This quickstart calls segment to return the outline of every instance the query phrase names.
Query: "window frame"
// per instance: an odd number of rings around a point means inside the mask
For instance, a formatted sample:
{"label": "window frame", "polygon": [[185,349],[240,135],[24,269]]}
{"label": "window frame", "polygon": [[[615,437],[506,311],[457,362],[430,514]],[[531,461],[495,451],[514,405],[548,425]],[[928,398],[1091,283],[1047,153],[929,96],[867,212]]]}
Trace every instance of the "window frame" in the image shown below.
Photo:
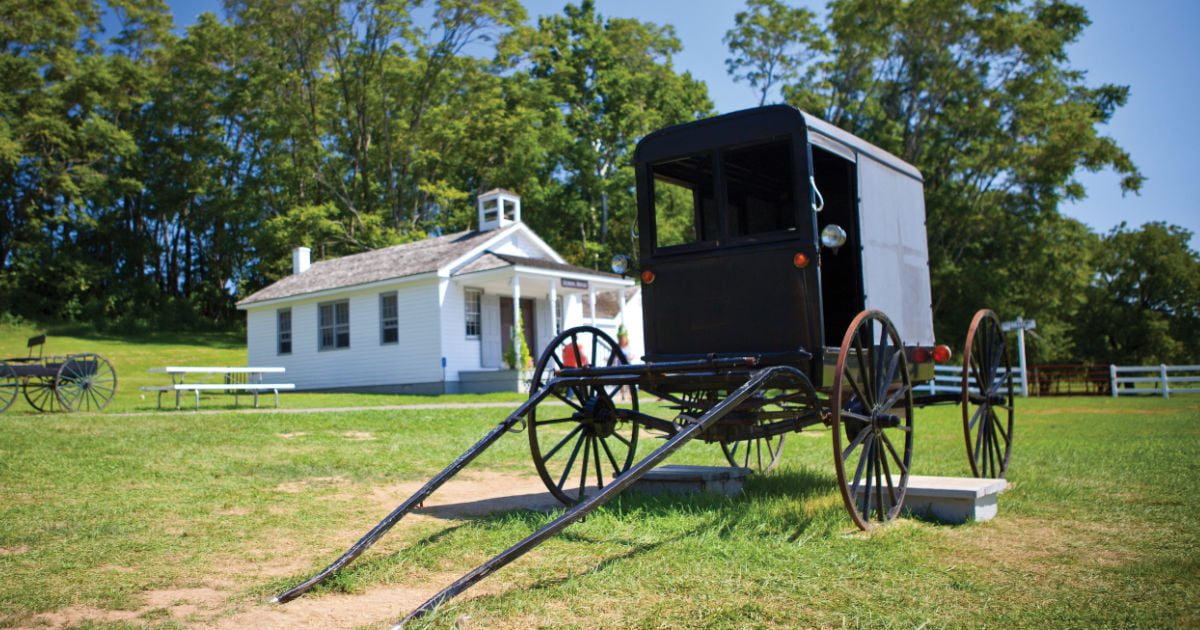
{"label": "window frame", "polygon": [[[395,345],[399,343],[399,312],[398,291],[395,291],[379,293],[379,337],[380,345]],[[392,301],[393,313],[390,319],[387,315],[387,302],[389,298]],[[387,340],[387,334],[390,327],[395,337],[393,340]]]}
{"label": "window frame", "polygon": [[[286,307],[284,308],[276,309],[276,352],[277,356],[291,355],[293,350],[293,328],[292,307]],[[287,323],[286,330],[284,328],[283,323],[285,314]],[[287,350],[285,352],[282,348],[286,342]],[[284,337],[286,334],[286,341]]]}
{"label": "window frame", "polygon": [[792,134],[781,134],[717,147],[709,147],[704,150],[712,161],[713,185],[714,196],[717,204],[717,238],[708,240],[701,240],[663,247],[658,247],[658,215],[655,203],[655,166],[688,158],[702,153],[683,154],[667,157],[644,166],[645,180],[649,185],[649,208],[650,255],[655,258],[752,245],[800,239],[803,230],[799,228],[807,220],[806,205],[801,199],[804,188],[803,182],[792,181],[794,204],[796,228],[756,233],[739,236],[733,234],[734,221],[729,212],[727,181],[725,173],[725,153],[785,140],[790,145],[792,163],[798,159],[798,152],[806,149]]}
{"label": "window frame", "polygon": [[[484,292],[481,288],[464,287],[464,330],[465,338],[469,340],[478,340],[482,338],[482,299]],[[470,308],[472,294],[476,299],[475,304],[476,308],[473,313]],[[470,331],[472,321],[472,315],[474,315],[476,332],[473,335]]]}
{"label": "window frame", "polygon": [[[323,352],[347,349],[351,348],[350,335],[350,313],[349,308],[350,300],[347,298],[339,300],[335,300],[318,303],[317,308],[318,313],[317,340],[318,351]],[[325,342],[324,333],[327,329],[331,331],[331,342],[328,346]],[[345,321],[339,321],[339,307],[344,304]],[[331,322],[327,323],[324,321],[326,308],[330,309]],[[340,345],[342,328],[344,329],[345,339],[345,345]]]}

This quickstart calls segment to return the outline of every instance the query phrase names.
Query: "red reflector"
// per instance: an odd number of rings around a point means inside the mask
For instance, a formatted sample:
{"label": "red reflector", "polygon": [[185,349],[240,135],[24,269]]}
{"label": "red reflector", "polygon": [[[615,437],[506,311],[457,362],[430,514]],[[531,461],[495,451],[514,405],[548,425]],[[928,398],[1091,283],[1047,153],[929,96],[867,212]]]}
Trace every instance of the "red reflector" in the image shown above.
{"label": "red reflector", "polygon": [[641,279],[644,284],[651,284],[654,282],[656,275],[650,270],[643,270],[641,273]]}
{"label": "red reflector", "polygon": [[950,360],[952,354],[950,348],[946,345],[938,345],[932,350],[932,355],[935,362],[940,363],[944,363]]}
{"label": "red reflector", "polygon": [[801,252],[795,254],[793,258],[793,262],[794,266],[800,269],[803,269],[807,267],[809,263],[809,259],[807,255]]}
{"label": "red reflector", "polygon": [[912,351],[912,361],[915,363],[924,363],[930,361],[930,352],[928,348],[918,347]]}

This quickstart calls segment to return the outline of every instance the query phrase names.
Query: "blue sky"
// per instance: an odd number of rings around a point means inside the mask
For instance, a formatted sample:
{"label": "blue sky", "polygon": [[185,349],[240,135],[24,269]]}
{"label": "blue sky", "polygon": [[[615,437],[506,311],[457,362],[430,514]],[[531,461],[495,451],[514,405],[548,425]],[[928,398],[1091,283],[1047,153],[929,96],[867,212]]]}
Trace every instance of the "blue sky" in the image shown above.
{"label": "blue sky", "polygon": [[[1093,24],[1070,50],[1073,67],[1087,70],[1089,84],[1115,83],[1132,86],[1130,101],[1103,130],[1129,152],[1147,179],[1141,195],[1122,195],[1118,177],[1111,172],[1085,173],[1081,176],[1089,197],[1077,203],[1064,205],[1060,210],[1103,232],[1125,220],[1133,227],[1149,221],[1167,221],[1193,231],[1192,249],[1200,249],[1200,192],[1195,164],[1200,158],[1194,148],[1200,147],[1200,18],[1200,2],[1181,0],[1130,2],[1126,0],[1084,0]],[[745,3],[741,0],[597,0],[598,11],[603,15],[627,17],[674,26],[684,48],[675,60],[676,67],[705,82],[718,111],[723,113],[757,105],[757,98],[747,85],[734,83],[725,72],[726,49],[721,39]],[[218,0],[167,0],[174,10],[177,26],[186,27],[203,11],[221,11]],[[560,12],[566,0],[523,0],[532,21],[537,15]],[[806,6],[821,15],[825,2],[792,0],[793,6]]]}

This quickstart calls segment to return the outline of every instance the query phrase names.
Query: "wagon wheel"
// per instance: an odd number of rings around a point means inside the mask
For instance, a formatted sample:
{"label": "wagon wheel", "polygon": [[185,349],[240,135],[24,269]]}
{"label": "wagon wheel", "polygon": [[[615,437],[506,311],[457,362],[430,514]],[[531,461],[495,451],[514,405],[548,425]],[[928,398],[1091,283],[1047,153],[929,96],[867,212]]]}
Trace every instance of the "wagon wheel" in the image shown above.
{"label": "wagon wheel", "polygon": [[[56,390],[56,378],[50,375],[25,376],[23,383],[23,394],[28,403],[39,412],[57,412],[63,409],[59,401]],[[61,357],[49,357],[44,361],[43,366],[52,369],[61,367]]]}
{"label": "wagon wheel", "polygon": [[840,490],[846,507],[857,526],[865,531],[873,520],[880,522],[892,520],[899,514],[906,492],[911,464],[913,433],[913,402],[907,358],[899,336],[891,322],[879,311],[869,310],[861,313],[853,320],[843,339],[837,359],[830,401],[831,408],[834,460]]}
{"label": "wagon wheel", "polygon": [[117,385],[117,375],[110,363],[99,355],[91,353],[68,355],[56,374],[56,391],[58,399],[64,409],[71,411],[100,411],[110,402],[115,393]]}
{"label": "wagon wheel", "polygon": [[973,474],[977,477],[1003,478],[1006,474],[1010,459],[1014,422],[1013,387],[1010,355],[998,316],[990,310],[982,309],[975,314],[969,327],[964,355],[966,367],[963,372],[962,389],[962,406],[963,427],[967,451]]}
{"label": "wagon wheel", "polygon": [[721,448],[731,466],[749,468],[761,474],[769,473],[777,466],[781,456],[785,434],[779,431],[794,430],[793,422],[799,418],[821,412],[816,391],[806,376],[799,374],[783,377],[788,383],[766,389],[740,406],[724,422],[735,424],[748,421],[746,429],[761,436],[748,439],[721,441]]}
{"label": "wagon wheel", "polygon": [[[540,404],[529,411],[527,418],[532,458],[539,475],[552,494],[566,505],[583,500],[586,491],[602,486],[630,468],[634,459],[640,426],[629,418],[638,411],[637,387],[626,386],[627,401],[621,400],[622,387],[617,385],[602,386],[582,385],[556,386],[544,403],[562,402],[566,405]],[[604,332],[592,327],[585,326],[568,329],[555,338],[539,358],[531,383],[530,396],[538,395],[563,367],[580,364],[599,366],[623,365],[629,363],[618,344]]]}
{"label": "wagon wheel", "polygon": [[21,383],[19,378],[11,366],[4,362],[0,362],[0,412],[5,411],[16,399],[18,395]]}

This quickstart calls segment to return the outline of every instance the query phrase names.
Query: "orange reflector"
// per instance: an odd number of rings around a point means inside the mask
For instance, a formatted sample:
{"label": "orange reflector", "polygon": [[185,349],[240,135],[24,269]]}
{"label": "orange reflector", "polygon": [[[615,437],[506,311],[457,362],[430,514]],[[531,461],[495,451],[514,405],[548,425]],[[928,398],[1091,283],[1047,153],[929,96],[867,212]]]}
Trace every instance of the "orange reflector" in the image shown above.
{"label": "orange reflector", "polygon": [[641,279],[644,284],[651,284],[654,282],[656,275],[650,270],[643,270],[641,273]]}
{"label": "orange reflector", "polygon": [[796,268],[803,269],[807,267],[809,263],[809,257],[802,252],[794,254],[793,263]]}
{"label": "orange reflector", "polygon": [[952,354],[950,348],[946,345],[938,345],[934,348],[932,353],[934,361],[938,363],[944,363],[950,360]]}
{"label": "orange reflector", "polygon": [[930,359],[930,354],[929,349],[922,347],[916,347],[912,352],[912,361],[915,363],[927,363]]}

